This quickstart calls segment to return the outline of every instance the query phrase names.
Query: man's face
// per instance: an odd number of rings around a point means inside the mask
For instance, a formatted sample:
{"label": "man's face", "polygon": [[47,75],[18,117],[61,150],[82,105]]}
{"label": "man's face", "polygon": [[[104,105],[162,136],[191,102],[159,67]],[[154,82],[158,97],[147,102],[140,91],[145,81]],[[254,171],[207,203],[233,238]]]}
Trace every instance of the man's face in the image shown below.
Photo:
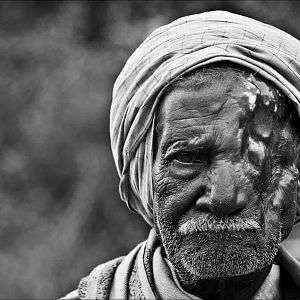
{"label": "man's face", "polygon": [[159,110],[157,125],[157,150],[153,168],[155,191],[154,207],[155,225],[167,255],[180,277],[198,279],[237,276],[250,273],[263,268],[272,262],[278,249],[280,241],[288,235],[293,225],[296,206],[298,172],[296,166],[298,151],[298,143],[293,129],[288,119],[286,104],[282,96],[271,85],[244,74],[240,80],[225,76],[222,80],[209,79],[195,88],[172,88],[164,98]]}

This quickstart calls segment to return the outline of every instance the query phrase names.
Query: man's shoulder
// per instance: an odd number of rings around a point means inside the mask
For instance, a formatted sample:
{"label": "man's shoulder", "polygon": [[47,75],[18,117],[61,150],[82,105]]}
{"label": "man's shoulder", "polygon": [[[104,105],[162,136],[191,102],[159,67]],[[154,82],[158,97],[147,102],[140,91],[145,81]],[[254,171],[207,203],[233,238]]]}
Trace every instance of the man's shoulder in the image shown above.
{"label": "man's shoulder", "polygon": [[91,273],[87,276],[82,279],[89,279],[101,276],[104,278],[109,277],[115,270],[117,266],[121,263],[124,258],[123,256],[108,261],[104,263],[100,264],[93,269]]}
{"label": "man's shoulder", "polygon": [[287,271],[282,268],[281,273],[281,280],[282,292],[283,296],[282,299],[285,300],[300,300],[300,289],[296,284],[291,276]]}
{"label": "man's shoulder", "polygon": [[77,300],[81,299],[79,298],[78,289],[75,290],[69,293],[65,296],[59,299],[60,300],[75,300],[79,299]]}
{"label": "man's shoulder", "polygon": [[94,268],[90,274],[86,276],[81,279],[77,290],[75,290],[67,294],[65,297],[61,298],[61,300],[74,300],[84,298],[86,298],[88,292],[87,287],[89,286],[97,285],[98,289],[101,284],[101,289],[108,292],[117,266],[121,263],[124,257],[119,257],[101,264]]}

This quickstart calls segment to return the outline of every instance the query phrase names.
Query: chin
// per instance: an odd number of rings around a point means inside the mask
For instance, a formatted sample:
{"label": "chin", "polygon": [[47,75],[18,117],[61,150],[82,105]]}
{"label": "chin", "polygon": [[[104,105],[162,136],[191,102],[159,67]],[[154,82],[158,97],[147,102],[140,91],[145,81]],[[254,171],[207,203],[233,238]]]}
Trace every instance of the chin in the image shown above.
{"label": "chin", "polygon": [[[247,232],[203,232],[184,237],[182,237],[178,234],[173,235],[171,240],[166,237],[164,245],[167,256],[175,268],[180,277],[187,276],[192,280],[202,279],[234,277],[249,274],[263,269],[272,263],[278,251],[281,237],[280,230],[269,234],[267,237],[263,237],[261,233]],[[171,241],[170,245],[167,240]]]}
{"label": "chin", "polygon": [[227,247],[227,250],[218,248],[211,250],[211,249],[199,251],[196,250],[192,251],[188,251],[192,254],[193,260],[186,259],[187,255],[181,255],[181,260],[176,263],[180,265],[182,269],[186,270],[190,275],[199,279],[234,277],[252,273],[262,269],[271,263],[275,256],[275,250],[273,256],[262,256],[252,249],[245,247]]}

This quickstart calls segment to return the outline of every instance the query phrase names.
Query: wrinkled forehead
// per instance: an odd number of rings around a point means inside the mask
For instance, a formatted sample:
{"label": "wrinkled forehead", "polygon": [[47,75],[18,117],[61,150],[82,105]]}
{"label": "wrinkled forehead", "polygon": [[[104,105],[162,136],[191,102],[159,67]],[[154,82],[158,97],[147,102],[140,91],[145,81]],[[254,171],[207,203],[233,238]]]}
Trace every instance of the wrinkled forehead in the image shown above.
{"label": "wrinkled forehead", "polygon": [[[196,71],[172,82],[161,101],[158,111],[157,122],[157,129],[158,133],[166,126],[176,125],[182,119],[190,119],[190,124],[208,124],[221,119],[236,119],[240,127],[244,121],[251,119],[255,130],[258,135],[263,138],[270,136],[274,123],[278,121],[295,119],[297,113],[293,108],[291,102],[272,84],[268,81],[254,74],[247,70],[231,67],[213,67]],[[232,125],[228,122],[220,126]]]}

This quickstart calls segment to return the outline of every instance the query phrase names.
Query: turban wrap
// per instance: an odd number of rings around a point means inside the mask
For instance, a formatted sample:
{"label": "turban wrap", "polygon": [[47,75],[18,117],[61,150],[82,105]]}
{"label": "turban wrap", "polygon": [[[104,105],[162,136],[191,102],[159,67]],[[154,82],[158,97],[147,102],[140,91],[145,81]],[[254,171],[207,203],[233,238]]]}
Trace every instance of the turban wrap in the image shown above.
{"label": "turban wrap", "polygon": [[233,62],[249,69],[275,84],[295,105],[296,109],[300,114],[300,42],[290,35],[274,27],[246,17],[223,11],[213,11],[181,18],[154,31],[137,49],[128,60],[116,81],[114,85],[110,119],[110,128],[112,151],[120,179],[120,191],[121,197],[131,209],[141,214],[148,223],[153,225],[153,198],[154,194],[152,176],[153,149],[155,134],[155,117],[160,97],[170,82],[175,78],[202,66],[221,61]]}

